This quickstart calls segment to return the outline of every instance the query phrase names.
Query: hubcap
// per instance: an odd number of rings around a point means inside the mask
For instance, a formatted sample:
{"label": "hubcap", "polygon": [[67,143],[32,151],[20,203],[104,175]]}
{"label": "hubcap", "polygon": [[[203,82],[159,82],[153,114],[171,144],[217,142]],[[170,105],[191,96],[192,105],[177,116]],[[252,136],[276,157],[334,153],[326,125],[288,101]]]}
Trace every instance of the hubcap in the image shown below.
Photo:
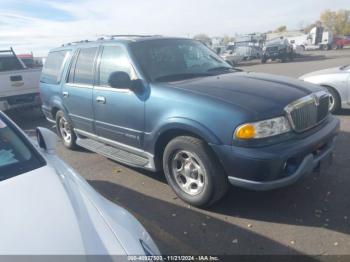
{"label": "hubcap", "polygon": [[202,192],[204,188],[205,182],[205,171],[202,165],[197,156],[190,152],[181,150],[176,153],[173,158],[171,163],[172,167],[172,172],[174,177],[177,184],[180,188],[182,190],[188,194],[192,195],[196,195]]}
{"label": "hubcap", "polygon": [[59,121],[59,127],[60,133],[62,137],[65,142],[70,143],[71,139],[71,130],[69,124],[64,117],[61,117]]}

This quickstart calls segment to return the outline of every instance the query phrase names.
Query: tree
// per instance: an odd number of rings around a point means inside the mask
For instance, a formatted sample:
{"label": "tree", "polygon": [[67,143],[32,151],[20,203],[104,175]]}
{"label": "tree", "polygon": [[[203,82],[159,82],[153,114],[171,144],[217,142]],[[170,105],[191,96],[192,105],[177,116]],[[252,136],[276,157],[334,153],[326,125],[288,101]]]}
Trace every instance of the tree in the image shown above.
{"label": "tree", "polygon": [[274,31],[279,33],[287,31],[287,26],[284,25],[279,27]]}
{"label": "tree", "polygon": [[335,20],[336,12],[331,11],[330,9],[327,9],[323,11],[320,16],[320,20],[323,25],[324,26],[329,30],[334,32],[335,30]]}
{"label": "tree", "polygon": [[322,23],[326,28],[334,33],[334,34],[339,35],[345,35],[350,34],[350,10],[344,10],[332,11],[328,9],[321,13],[320,19]]}
{"label": "tree", "polygon": [[227,45],[231,42],[234,41],[234,38],[227,35],[225,35],[224,34],[223,39],[222,41],[223,45]]}
{"label": "tree", "polygon": [[200,41],[205,44],[209,46],[210,46],[212,42],[210,37],[208,35],[204,34],[197,34],[199,35],[195,35],[193,38],[196,40]]}
{"label": "tree", "polygon": [[335,22],[335,32],[340,35],[346,35],[350,34],[350,10],[338,10],[336,14],[334,24]]}

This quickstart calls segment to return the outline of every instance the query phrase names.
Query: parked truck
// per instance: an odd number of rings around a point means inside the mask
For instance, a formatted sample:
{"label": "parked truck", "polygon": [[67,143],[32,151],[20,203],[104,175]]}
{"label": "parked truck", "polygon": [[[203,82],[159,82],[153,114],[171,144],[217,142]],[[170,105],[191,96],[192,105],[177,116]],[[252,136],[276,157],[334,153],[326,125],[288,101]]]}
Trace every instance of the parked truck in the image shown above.
{"label": "parked truck", "polygon": [[39,82],[41,71],[41,69],[33,69],[27,68],[21,59],[17,57],[12,48],[9,50],[4,50],[0,51],[0,111],[16,108],[33,107],[38,107],[41,103],[39,92]]}
{"label": "parked truck", "polygon": [[289,41],[289,42],[293,44],[294,50],[296,50],[299,48],[304,51],[307,50],[314,50],[319,49],[328,50],[332,48],[333,40],[333,33],[330,31],[326,31],[324,27],[320,26],[315,26],[317,27],[312,28],[308,34],[290,37],[286,37]]}

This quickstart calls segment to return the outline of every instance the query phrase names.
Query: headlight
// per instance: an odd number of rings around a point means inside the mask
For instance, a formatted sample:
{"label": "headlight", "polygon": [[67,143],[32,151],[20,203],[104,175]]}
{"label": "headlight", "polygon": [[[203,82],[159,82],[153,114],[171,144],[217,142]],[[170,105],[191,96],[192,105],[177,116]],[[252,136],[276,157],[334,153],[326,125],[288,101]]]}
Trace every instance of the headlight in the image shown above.
{"label": "headlight", "polygon": [[250,123],[243,124],[237,127],[234,134],[235,138],[240,139],[253,139],[264,138],[274,136],[288,132],[291,130],[289,123],[285,116],[281,116],[283,117],[279,117],[261,121]]}

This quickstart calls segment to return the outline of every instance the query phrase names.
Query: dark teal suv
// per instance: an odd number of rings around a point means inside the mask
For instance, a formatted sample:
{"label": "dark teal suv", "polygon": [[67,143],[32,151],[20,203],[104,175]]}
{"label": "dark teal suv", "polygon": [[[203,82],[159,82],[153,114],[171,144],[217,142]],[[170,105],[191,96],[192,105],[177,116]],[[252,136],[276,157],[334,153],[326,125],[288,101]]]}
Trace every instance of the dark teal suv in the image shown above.
{"label": "dark teal suv", "polygon": [[66,147],[74,148],[78,145],[128,165],[153,170],[163,170],[169,184],[180,198],[195,206],[208,206],[224,196],[229,184],[255,190],[267,190],[289,185],[310,173],[322,162],[331,158],[335,137],[339,127],[339,121],[329,113],[329,95],[322,87],[291,79],[278,76],[245,72],[233,68],[200,42],[189,39],[152,36],[113,36],[92,42],[86,41],[65,45],[50,51],[41,76],[41,94],[44,112],[48,119],[56,124],[58,133]]}

